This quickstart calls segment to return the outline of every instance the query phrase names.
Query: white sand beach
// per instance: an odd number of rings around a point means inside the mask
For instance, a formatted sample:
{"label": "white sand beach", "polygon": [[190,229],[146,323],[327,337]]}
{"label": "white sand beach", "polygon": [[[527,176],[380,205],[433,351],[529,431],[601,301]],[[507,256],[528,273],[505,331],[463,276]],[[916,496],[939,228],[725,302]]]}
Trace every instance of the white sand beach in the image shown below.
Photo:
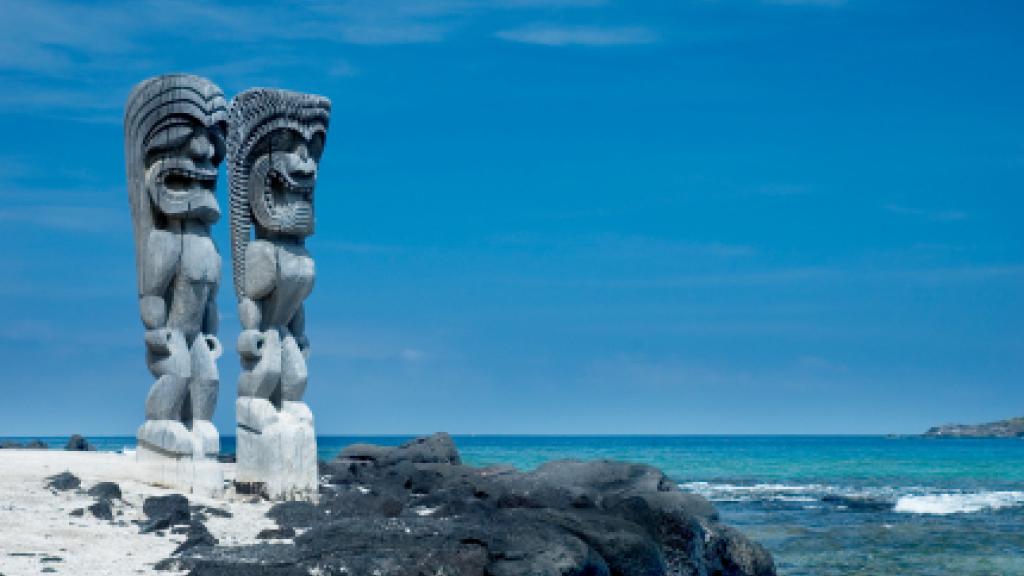
{"label": "white sand beach", "polygon": [[[168,531],[162,537],[154,533],[140,534],[136,521],[146,520],[141,507],[146,497],[172,494],[176,491],[148,485],[135,479],[135,457],[130,454],[44,450],[1,450],[0,455],[0,576],[23,576],[51,573],[79,576],[118,576],[154,573],[154,564],[169,556],[186,536]],[[210,515],[205,523],[210,532],[223,544],[257,543],[255,536],[262,529],[276,526],[265,514],[271,505],[266,502],[252,503],[248,497],[234,497],[230,492],[224,498],[213,499],[186,495],[191,504],[214,507],[232,513],[232,519]],[[96,518],[87,510],[97,500],[84,492],[101,480],[119,483],[124,500],[113,502],[113,522]],[[82,479],[78,490],[57,491],[47,488],[46,478],[67,471]],[[226,479],[234,478],[234,465],[222,463]],[[81,516],[72,516],[71,512],[79,507],[86,510]]]}

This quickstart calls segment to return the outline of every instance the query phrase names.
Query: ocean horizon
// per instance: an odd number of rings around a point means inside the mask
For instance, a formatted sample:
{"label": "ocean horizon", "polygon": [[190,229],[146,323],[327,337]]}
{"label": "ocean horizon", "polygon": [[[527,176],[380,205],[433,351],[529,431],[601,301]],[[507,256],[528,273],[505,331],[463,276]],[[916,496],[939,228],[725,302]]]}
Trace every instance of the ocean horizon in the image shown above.
{"label": "ocean horizon", "polygon": [[[615,459],[648,464],[660,468],[684,490],[703,495],[715,504],[724,521],[765,545],[775,557],[780,574],[794,576],[868,574],[932,575],[953,573],[971,575],[1024,574],[1024,439],[940,439],[917,436],[869,435],[453,435],[465,463],[476,466],[507,464],[523,470],[557,459]],[[319,435],[319,457],[332,460],[347,444],[362,442],[397,446],[412,435]],[[96,436],[87,438],[100,451],[130,451],[135,447],[135,436]],[[63,448],[67,436],[0,437],[12,441],[44,440],[52,450]],[[223,436],[222,454],[234,452],[234,436]]]}

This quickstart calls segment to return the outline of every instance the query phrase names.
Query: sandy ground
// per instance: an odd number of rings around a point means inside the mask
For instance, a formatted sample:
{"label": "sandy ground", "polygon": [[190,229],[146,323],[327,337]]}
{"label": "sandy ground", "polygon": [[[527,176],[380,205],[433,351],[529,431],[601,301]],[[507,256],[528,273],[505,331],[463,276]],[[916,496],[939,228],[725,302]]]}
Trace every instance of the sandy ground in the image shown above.
{"label": "sandy ground", "polygon": [[[134,520],[144,520],[142,505],[145,497],[170,494],[174,491],[148,485],[134,479],[135,463],[133,455],[111,453],[34,450],[0,450],[0,576],[19,576],[52,573],[80,576],[151,574],[155,563],[169,556],[185,536],[168,532],[163,537],[152,534],[140,534]],[[221,499],[202,498],[186,494],[191,504],[216,507],[231,512],[234,518],[209,517],[206,526],[222,545],[256,543],[255,535],[262,529],[275,527],[275,523],[264,515],[271,505],[265,502],[251,503],[247,498],[228,495]],[[117,481],[123,494],[123,502],[114,501],[114,523],[94,518],[87,508],[96,501],[84,492],[99,481]],[[82,479],[80,490],[53,491],[45,487],[45,478],[67,470]],[[225,478],[234,478],[233,466],[225,463]],[[76,508],[87,509],[82,517],[73,517],[69,513]],[[176,572],[158,572],[169,576]]]}

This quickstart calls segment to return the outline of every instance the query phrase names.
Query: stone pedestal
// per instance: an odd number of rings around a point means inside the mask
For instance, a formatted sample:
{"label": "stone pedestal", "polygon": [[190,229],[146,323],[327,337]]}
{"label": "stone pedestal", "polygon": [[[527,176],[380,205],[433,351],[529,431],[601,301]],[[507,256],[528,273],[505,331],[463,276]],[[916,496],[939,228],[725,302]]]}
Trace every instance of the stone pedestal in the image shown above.
{"label": "stone pedestal", "polygon": [[224,480],[222,468],[215,458],[204,456],[195,457],[191,455],[173,454],[149,447],[141,443],[136,448],[139,481],[206,497],[218,497],[224,494]]}
{"label": "stone pedestal", "polygon": [[148,420],[138,429],[136,456],[140,481],[189,493],[209,497],[222,495],[224,491],[223,471],[216,459],[219,449],[219,436],[211,422],[198,420],[192,422],[190,429],[180,422],[167,420]]}
{"label": "stone pedestal", "polygon": [[272,410],[270,402],[261,399],[239,398],[236,403],[239,425],[237,429],[236,452],[236,485],[237,489],[261,494],[271,500],[295,500],[316,501],[318,494],[318,477],[317,444],[311,416],[303,403],[286,403],[300,406],[286,406],[282,411]]}

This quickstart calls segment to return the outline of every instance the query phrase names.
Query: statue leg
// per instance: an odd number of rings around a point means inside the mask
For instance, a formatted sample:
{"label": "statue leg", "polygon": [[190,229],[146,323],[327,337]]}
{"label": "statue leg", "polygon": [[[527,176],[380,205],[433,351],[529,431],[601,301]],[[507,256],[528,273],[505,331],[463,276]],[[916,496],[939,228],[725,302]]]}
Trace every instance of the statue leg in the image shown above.
{"label": "statue leg", "polygon": [[179,454],[188,454],[192,452],[191,436],[182,420],[191,369],[188,348],[180,331],[167,329],[149,331],[146,336],[147,352],[147,362],[151,370],[158,378],[151,388],[146,401],[146,421],[138,431],[138,440],[162,451]]}
{"label": "statue leg", "polygon": [[191,354],[191,370],[192,374],[189,384],[192,422],[191,423],[192,431],[196,444],[196,453],[215,456],[219,453],[219,435],[211,422],[217,401],[219,384],[219,376],[215,361],[222,353],[222,348],[215,336],[200,334],[193,343]]}
{"label": "statue leg", "polygon": [[258,433],[278,420],[278,405],[280,401],[281,369],[281,345],[280,338],[276,330],[271,329],[264,332],[253,330],[244,330],[239,337],[238,346],[242,359],[243,369],[240,375],[238,387],[239,397],[236,403],[236,414],[239,426]]}
{"label": "statue leg", "polygon": [[281,375],[282,387],[282,410],[292,415],[302,422],[312,424],[312,415],[307,405],[302,401],[308,380],[306,360],[295,338],[290,334],[286,334],[282,343],[282,371]]}
{"label": "statue leg", "polygon": [[282,362],[281,369],[282,391],[282,399],[288,401],[302,401],[308,380],[306,360],[294,336],[287,334],[282,341]]}
{"label": "statue leg", "polygon": [[[273,402],[261,399],[240,397],[238,401],[239,425],[237,436],[238,446],[238,458],[236,466],[236,481],[243,485],[253,484],[272,499],[313,498],[317,491],[317,446],[311,413],[301,398],[307,382],[305,360],[295,340],[287,330],[270,329],[267,341],[277,345],[273,352],[264,344],[265,354],[277,354],[279,383],[272,396]],[[261,428],[245,423],[255,421],[259,416],[257,410],[261,408],[273,409],[274,420]]]}
{"label": "statue leg", "polygon": [[146,420],[171,420],[180,421],[184,402],[187,385],[187,380],[177,375],[165,374],[154,383],[147,397],[146,404]]}

